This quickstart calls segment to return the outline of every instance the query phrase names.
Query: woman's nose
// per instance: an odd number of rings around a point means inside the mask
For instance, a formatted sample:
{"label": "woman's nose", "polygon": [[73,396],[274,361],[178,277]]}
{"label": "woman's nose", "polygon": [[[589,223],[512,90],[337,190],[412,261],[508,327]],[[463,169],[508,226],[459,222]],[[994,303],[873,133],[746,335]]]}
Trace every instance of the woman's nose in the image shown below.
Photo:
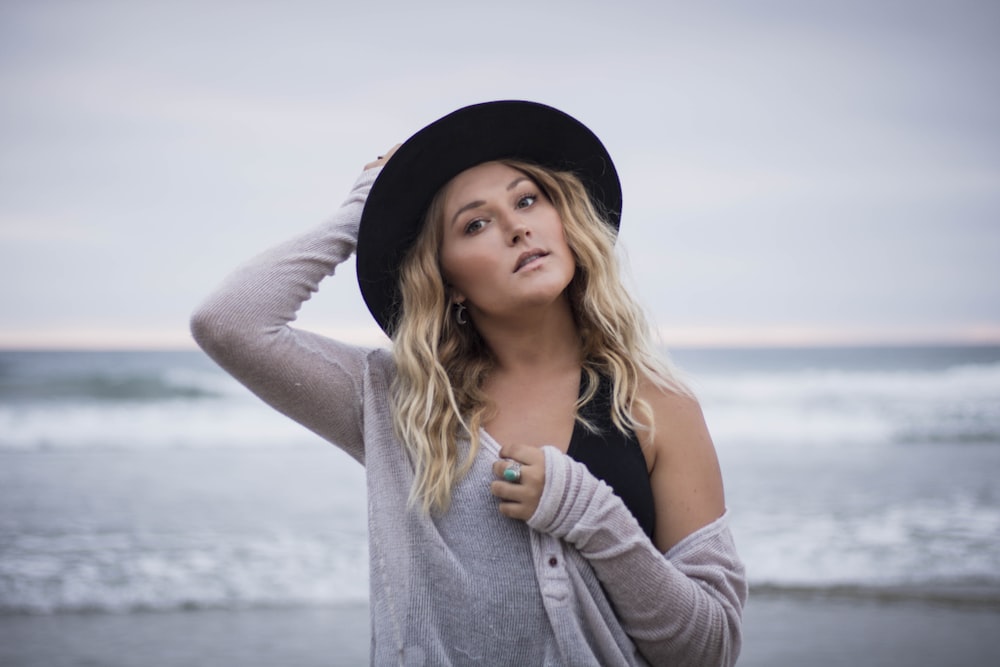
{"label": "woman's nose", "polygon": [[530,229],[522,221],[518,221],[511,225],[509,232],[510,245],[515,245],[526,240],[530,237],[531,233]]}

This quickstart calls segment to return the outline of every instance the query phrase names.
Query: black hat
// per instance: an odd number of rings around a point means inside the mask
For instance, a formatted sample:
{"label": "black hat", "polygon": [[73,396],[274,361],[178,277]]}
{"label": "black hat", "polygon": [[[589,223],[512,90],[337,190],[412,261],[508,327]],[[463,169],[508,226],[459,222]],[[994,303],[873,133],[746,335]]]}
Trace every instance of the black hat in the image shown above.
{"label": "black hat", "polygon": [[553,107],[526,101],[495,101],[461,108],[426,126],[401,145],[387,162],[370,190],[362,215],[357,244],[357,273],[361,293],[370,311],[385,332],[392,336],[402,306],[398,283],[398,271],[406,254],[418,235],[425,215],[435,194],[454,177],[469,168],[488,161],[503,159],[517,159],[553,169],[573,172],[580,178],[596,206],[616,229],[619,224],[622,199],[620,182],[609,154],[598,138],[579,121]]}

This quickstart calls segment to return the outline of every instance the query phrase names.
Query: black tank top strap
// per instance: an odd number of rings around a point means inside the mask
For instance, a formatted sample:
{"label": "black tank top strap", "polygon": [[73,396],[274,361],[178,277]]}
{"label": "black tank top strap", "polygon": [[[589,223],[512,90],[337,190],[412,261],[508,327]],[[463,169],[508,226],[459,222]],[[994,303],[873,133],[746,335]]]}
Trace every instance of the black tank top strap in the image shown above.
{"label": "black tank top strap", "polygon": [[[575,424],[567,454],[575,460],[586,465],[591,474],[607,483],[624,502],[646,534],[652,538],[655,524],[655,506],[645,458],[635,434],[630,430],[626,435],[616,428],[611,417],[611,379],[602,376],[596,396],[581,410],[582,416],[598,429],[596,433],[591,431],[578,422]],[[581,393],[585,380],[581,378]]]}

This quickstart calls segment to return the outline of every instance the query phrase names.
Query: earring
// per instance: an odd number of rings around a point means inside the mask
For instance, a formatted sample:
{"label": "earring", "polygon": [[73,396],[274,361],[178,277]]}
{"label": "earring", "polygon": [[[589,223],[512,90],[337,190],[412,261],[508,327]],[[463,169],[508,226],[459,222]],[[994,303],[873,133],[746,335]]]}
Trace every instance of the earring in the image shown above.
{"label": "earring", "polygon": [[467,307],[462,303],[457,303],[455,309],[455,320],[458,325],[464,325],[468,322],[466,315]]}

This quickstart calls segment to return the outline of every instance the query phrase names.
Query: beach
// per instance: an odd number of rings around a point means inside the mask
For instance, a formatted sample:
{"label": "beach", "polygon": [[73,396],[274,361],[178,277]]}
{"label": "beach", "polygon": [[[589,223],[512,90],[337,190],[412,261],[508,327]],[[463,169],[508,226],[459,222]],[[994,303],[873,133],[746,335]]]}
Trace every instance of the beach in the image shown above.
{"label": "beach", "polygon": [[[369,636],[367,606],[361,604],[290,609],[210,610],[116,614],[72,614],[0,616],[0,665],[7,667],[165,667],[214,666],[266,667],[327,667],[367,665]],[[1000,665],[1000,643],[995,641],[996,628],[1000,627],[1000,609],[993,607],[960,607],[916,601],[852,601],[834,598],[753,596],[745,612],[744,647],[738,664],[742,667],[942,667]]]}
{"label": "beach", "polygon": [[[366,665],[369,645],[367,528],[364,469],[340,450],[270,410],[197,352],[0,352],[0,667],[227,665]],[[722,463],[731,526],[751,584],[740,666],[900,665],[905,667],[1000,664],[1000,534],[1000,347],[777,350],[684,350],[675,355],[701,399]]]}

